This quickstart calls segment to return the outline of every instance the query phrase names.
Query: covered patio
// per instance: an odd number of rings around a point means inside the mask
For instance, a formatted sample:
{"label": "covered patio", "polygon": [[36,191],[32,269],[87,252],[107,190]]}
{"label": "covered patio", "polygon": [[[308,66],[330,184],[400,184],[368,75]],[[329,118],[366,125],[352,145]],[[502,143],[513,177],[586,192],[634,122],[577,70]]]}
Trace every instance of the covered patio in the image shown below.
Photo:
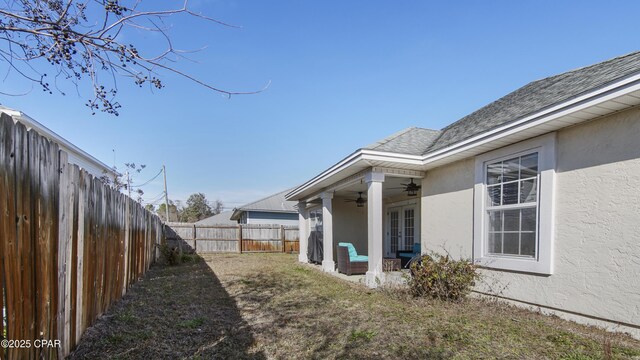
{"label": "covered patio", "polygon": [[[385,272],[385,266],[389,267],[389,259],[396,259],[399,251],[411,252],[414,248],[414,244],[420,244],[421,183],[425,173],[417,170],[375,167],[369,167],[322,187],[313,186],[298,195],[299,226],[300,232],[300,250],[299,261],[305,263],[317,263],[324,272],[334,273],[338,272],[338,243],[351,243],[358,255],[366,256],[360,260],[360,267],[366,264],[366,271],[363,277],[359,275],[367,286],[374,288],[388,282],[398,283],[397,276]],[[351,276],[355,279],[359,279],[357,274]]]}

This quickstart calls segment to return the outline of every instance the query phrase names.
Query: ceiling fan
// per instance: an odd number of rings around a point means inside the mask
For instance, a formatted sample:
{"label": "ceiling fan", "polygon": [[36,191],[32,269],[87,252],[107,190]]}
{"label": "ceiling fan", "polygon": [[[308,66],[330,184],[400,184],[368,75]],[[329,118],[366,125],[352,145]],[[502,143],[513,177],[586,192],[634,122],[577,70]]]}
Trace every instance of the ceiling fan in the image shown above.
{"label": "ceiling fan", "polygon": [[414,184],[413,178],[411,178],[409,183],[402,183],[403,187],[397,187],[392,189],[403,189],[403,191],[407,192],[407,196],[416,196],[418,192],[421,188],[421,186],[415,183]]}
{"label": "ceiling fan", "polygon": [[362,197],[362,192],[358,192],[359,195],[357,199],[345,199],[345,202],[355,202],[357,207],[364,207],[364,204],[368,201]]}

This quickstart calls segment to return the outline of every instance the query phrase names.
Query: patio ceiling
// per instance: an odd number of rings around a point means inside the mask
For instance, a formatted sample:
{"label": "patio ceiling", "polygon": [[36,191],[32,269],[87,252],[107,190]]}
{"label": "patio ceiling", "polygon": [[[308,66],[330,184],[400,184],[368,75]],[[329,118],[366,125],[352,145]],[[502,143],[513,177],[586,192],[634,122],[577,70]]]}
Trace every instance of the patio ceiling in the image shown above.
{"label": "patio ceiling", "polygon": [[[411,180],[409,178],[386,176],[383,185],[383,197],[392,197],[406,194],[403,190],[402,183],[407,183]],[[362,192],[362,196],[366,199],[367,195],[367,184],[362,180],[335,191],[334,196],[341,198],[350,198],[354,199],[358,197],[358,192]],[[422,184],[420,179],[413,179],[418,185]]]}

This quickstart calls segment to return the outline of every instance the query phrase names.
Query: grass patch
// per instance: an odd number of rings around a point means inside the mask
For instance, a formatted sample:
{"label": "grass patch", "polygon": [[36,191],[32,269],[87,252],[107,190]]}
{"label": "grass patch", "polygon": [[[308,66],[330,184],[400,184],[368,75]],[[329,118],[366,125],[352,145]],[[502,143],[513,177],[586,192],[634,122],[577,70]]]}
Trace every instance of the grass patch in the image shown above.
{"label": "grass patch", "polygon": [[115,334],[111,335],[106,338],[108,343],[112,345],[117,345],[123,343],[125,340],[125,336],[121,334]]}
{"label": "grass patch", "polygon": [[128,308],[128,309],[116,315],[116,319],[121,322],[128,324],[134,323],[136,320],[134,313],[131,308]]}
{"label": "grass patch", "polygon": [[309,273],[313,271],[314,270],[304,266],[294,266],[292,270],[294,272],[304,274]]}
{"label": "grass patch", "polygon": [[189,320],[183,321],[178,324],[179,327],[186,328],[194,329],[204,324],[205,320],[204,318],[196,318]]}
{"label": "grass patch", "polygon": [[378,333],[374,331],[360,330],[353,330],[349,336],[349,340],[353,342],[356,341],[362,340],[368,342],[372,340],[377,334]]}
{"label": "grass patch", "polygon": [[186,262],[176,266],[153,266],[144,279],[131,287],[124,298],[88,329],[71,359],[148,358],[178,358],[199,359],[222,358],[245,359],[297,358],[322,359],[367,358],[384,359],[410,358],[429,359],[465,359],[470,358],[627,359],[640,356],[640,342],[625,335],[611,333],[487,300],[467,299],[454,303],[415,297],[398,290],[375,291],[350,283],[297,263],[297,255],[281,254],[221,254],[204,256],[204,261]]}

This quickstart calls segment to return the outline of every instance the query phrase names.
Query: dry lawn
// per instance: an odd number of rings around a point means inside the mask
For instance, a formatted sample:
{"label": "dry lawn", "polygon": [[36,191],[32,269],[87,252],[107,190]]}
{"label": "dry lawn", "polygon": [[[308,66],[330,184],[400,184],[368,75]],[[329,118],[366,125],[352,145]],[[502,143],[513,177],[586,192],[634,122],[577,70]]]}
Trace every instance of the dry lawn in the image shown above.
{"label": "dry lawn", "polygon": [[349,283],[296,263],[296,256],[281,254],[208,255],[202,260],[177,266],[154,266],[145,277],[131,288],[127,295],[89,329],[71,359],[234,359],[238,358],[267,359],[399,358],[426,359],[437,358],[569,359],[640,358],[640,343],[624,335],[606,333],[600,330],[488,301],[470,299],[456,305],[411,298],[400,291],[374,291]]}

